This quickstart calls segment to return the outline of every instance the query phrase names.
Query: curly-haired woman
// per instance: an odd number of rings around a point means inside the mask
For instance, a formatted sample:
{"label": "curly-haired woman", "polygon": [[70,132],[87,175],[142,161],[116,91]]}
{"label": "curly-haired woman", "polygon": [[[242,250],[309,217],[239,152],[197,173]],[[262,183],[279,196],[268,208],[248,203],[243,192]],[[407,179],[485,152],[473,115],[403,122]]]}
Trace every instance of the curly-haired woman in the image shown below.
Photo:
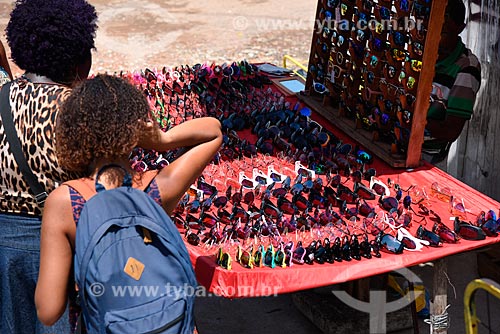
{"label": "curly-haired woman", "polygon": [[[99,175],[99,182],[107,189],[114,188],[122,184],[126,169],[154,200],[161,204],[169,216],[180,199],[214,156],[222,143],[221,125],[217,119],[207,117],[187,121],[165,132],[161,131],[157,123],[149,120],[149,109],[147,101],[139,90],[121,78],[105,75],[98,75],[75,88],[63,105],[56,129],[57,153],[60,164],[69,170],[87,173],[87,177],[80,180],[89,189],[95,189],[96,175],[102,167],[107,166]],[[71,285],[71,273],[77,221],[85,199],[71,186],[63,184],[50,194],[46,202],[42,224],[40,272],[35,299],[40,320],[48,325],[54,322],[63,314]],[[165,151],[184,147],[185,152],[159,172],[149,184],[143,174],[134,173],[131,169],[128,157],[135,146]]]}
{"label": "curly-haired woman", "polygon": [[[60,101],[68,95],[72,86],[88,76],[91,64],[91,51],[94,47],[97,17],[95,8],[85,0],[17,0],[14,5],[6,30],[7,41],[11,51],[11,57],[18,67],[25,71],[23,75],[1,88],[10,90],[5,102],[10,107],[14,122],[14,127],[29,167],[47,193],[51,192],[59,182],[72,178],[60,168],[55,155],[54,128]],[[49,330],[44,328],[37,318],[34,297],[39,264],[39,246],[42,206],[35,200],[34,195],[23,177],[6,138],[3,123],[0,127],[0,190],[0,333],[20,334],[31,333],[69,333],[68,317]]]}

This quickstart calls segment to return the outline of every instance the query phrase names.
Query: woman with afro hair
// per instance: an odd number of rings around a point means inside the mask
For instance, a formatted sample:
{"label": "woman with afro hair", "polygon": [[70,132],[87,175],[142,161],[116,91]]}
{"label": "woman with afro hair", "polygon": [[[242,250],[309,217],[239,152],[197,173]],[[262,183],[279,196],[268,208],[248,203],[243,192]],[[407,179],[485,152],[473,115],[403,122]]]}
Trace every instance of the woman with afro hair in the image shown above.
{"label": "woman with afro hair", "polygon": [[[131,176],[136,186],[144,191],[163,207],[170,216],[183,195],[201,174],[206,166],[214,157],[222,142],[221,124],[217,119],[209,117],[193,119],[180,124],[165,132],[160,129],[156,121],[151,121],[149,105],[143,93],[122,78],[106,75],[98,75],[75,88],[63,104],[56,128],[57,154],[60,164],[69,170],[80,172],[85,172],[86,176],[78,181],[79,190],[74,188],[75,183],[63,184],[53,191],[47,199],[42,222],[40,272],[35,297],[39,319],[46,324],[54,324],[64,311],[68,296],[73,292],[72,267],[76,230],[76,224],[86,198],[94,194],[97,174],[101,170],[97,180],[107,189],[115,188],[122,185],[126,170]],[[135,147],[164,151],[180,149],[184,152],[161,170],[141,173],[133,172],[129,162],[129,155]],[[83,188],[88,194],[79,193]]]}
{"label": "woman with afro hair", "polygon": [[[55,152],[54,130],[60,102],[68,95],[75,84],[87,78],[91,65],[91,50],[95,47],[94,42],[97,25],[97,15],[94,7],[85,0],[16,0],[6,30],[7,41],[11,51],[11,58],[24,74],[3,86],[2,90],[6,89],[8,93],[1,104],[10,107],[14,123],[14,129],[20,141],[22,151],[29,167],[46,193],[50,193],[59,183],[77,176],[66,172],[59,166]],[[34,301],[34,296],[39,267],[39,251],[41,220],[44,201],[35,199],[34,194],[25,180],[7,142],[3,122],[0,126],[0,190],[0,333],[18,334],[37,333],[69,333],[68,315],[51,328],[46,328],[38,321]]]}

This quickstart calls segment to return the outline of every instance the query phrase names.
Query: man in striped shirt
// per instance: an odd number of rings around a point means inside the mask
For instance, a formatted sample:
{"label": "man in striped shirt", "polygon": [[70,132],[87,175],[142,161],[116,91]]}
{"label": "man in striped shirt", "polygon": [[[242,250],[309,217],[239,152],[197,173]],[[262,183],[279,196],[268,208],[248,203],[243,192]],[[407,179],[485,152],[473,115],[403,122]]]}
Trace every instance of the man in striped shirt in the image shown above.
{"label": "man in striped shirt", "polygon": [[462,0],[449,0],[445,14],[445,20],[442,28],[438,59],[435,69],[435,74],[431,96],[431,103],[427,117],[427,122],[422,151],[423,159],[435,164],[447,158],[449,147],[459,136],[466,121],[471,119],[476,96],[480,86],[481,76],[480,64],[477,58],[464,44],[459,36],[465,27],[465,7]]}

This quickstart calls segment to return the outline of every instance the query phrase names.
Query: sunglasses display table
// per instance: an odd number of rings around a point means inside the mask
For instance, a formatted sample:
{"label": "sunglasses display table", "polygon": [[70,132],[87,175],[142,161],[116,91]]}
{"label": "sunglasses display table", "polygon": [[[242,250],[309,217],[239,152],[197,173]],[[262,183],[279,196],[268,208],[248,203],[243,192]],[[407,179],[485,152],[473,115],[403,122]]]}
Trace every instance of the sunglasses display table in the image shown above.
{"label": "sunglasses display table", "polygon": [[[228,298],[243,297],[254,297],[293,292],[364,278],[419,264],[444,258],[448,256],[476,249],[500,242],[500,237],[487,237],[483,240],[471,241],[461,239],[455,244],[444,243],[439,247],[425,247],[420,251],[411,252],[406,250],[401,254],[391,254],[383,251],[381,258],[376,258],[346,261],[341,262],[307,265],[294,264],[290,267],[284,268],[255,267],[251,269],[246,268],[233,261],[232,270],[226,270],[215,263],[216,249],[210,254],[199,248],[186,243],[196,272],[198,282],[211,292]],[[455,195],[461,197],[469,210],[468,217],[470,221],[474,221],[481,210],[486,210],[500,208],[500,203],[484,195],[434,166],[426,163],[422,166],[411,170],[394,169],[379,159],[375,159],[372,165],[376,168],[380,178],[396,180],[404,187],[415,185],[425,186],[428,192],[432,183],[436,182],[441,185],[449,187]],[[429,200],[433,209],[444,221],[450,217],[450,203],[445,203],[434,197],[429,196]],[[320,116],[313,116],[319,123],[329,127]],[[419,224],[414,222],[410,231],[414,233]],[[433,222],[429,220],[425,228],[432,229]],[[446,226],[453,227],[453,221],[445,221]],[[335,134],[343,135],[338,131],[331,127]]]}
{"label": "sunglasses display table", "polygon": [[[465,220],[475,223],[479,213],[500,208],[500,203],[484,195],[428,163],[409,169],[396,168],[383,159],[364,151],[367,147],[339,129],[334,122],[309,109],[293,94],[282,95],[278,83],[244,62],[224,66],[202,65],[157,71],[148,70],[130,75],[130,80],[144,90],[159,124],[166,129],[192,118],[207,116],[218,117],[223,126],[225,137],[223,146],[213,164],[207,167],[204,173],[209,188],[218,188],[211,194],[226,193],[225,203],[220,206],[216,205],[219,197],[211,197],[207,205],[210,214],[205,216],[199,208],[201,202],[207,200],[198,184],[173,219],[184,237],[199,284],[209,292],[227,298],[259,297],[300,291],[369,277],[431,261],[437,261],[434,287],[446,291],[446,280],[440,273],[446,270],[442,258],[500,242],[500,236],[471,241],[461,238],[455,243],[443,243],[436,247],[425,246],[417,251],[405,250],[399,255],[381,249],[379,258],[374,246],[369,246],[370,259],[363,257],[331,263],[293,264],[285,266],[255,266],[249,269],[235,259],[238,244],[247,249],[254,243],[254,250],[260,246],[267,247],[271,241],[303,243],[304,249],[314,241],[326,242],[325,236],[335,237],[341,231],[344,245],[347,236],[359,238],[360,249],[363,235],[374,241],[375,236],[364,227],[351,229],[342,201],[340,184],[344,185],[343,195],[351,196],[354,192],[362,198],[358,190],[365,186],[365,194],[371,190],[365,174],[372,169],[378,180],[392,185],[384,199],[396,201],[394,209],[404,206],[404,201],[394,198],[396,183],[408,195],[411,188],[425,190],[424,207],[433,211],[447,227],[453,229],[454,222],[448,218],[458,209],[448,196],[460,199]],[[252,212],[269,221],[279,221],[267,211],[269,202],[262,206],[263,191],[257,196],[256,187],[251,186],[272,166],[283,175],[288,174],[295,184],[303,182],[301,168],[305,169],[307,181],[313,184],[309,190],[310,195],[319,174],[321,198],[306,198],[300,210],[307,223],[314,210],[343,215],[320,227],[310,226],[303,231],[285,233],[285,228],[273,239],[259,232],[260,237],[243,239],[233,237],[234,229],[212,246],[200,240],[208,235],[208,241],[219,236],[199,233],[206,217],[213,226],[220,222],[219,232],[226,233],[225,227],[236,228],[239,216],[218,216],[220,210],[227,206],[233,213]],[[406,229],[415,237],[418,229],[432,230],[435,217],[416,213]],[[279,202],[298,207],[300,202],[291,197],[291,188],[284,195],[269,196],[271,210],[281,209],[282,216],[291,216]],[[144,151],[132,159],[143,161],[137,168],[152,165],[156,168],[166,167],[160,155]],[[319,149],[322,163],[328,164],[329,178],[319,172],[315,176],[304,164],[316,161],[314,148]],[[249,204],[241,198],[237,201],[228,193],[229,185],[243,197],[243,184],[249,182],[246,191],[254,192]],[[382,196],[366,200],[374,213],[384,212]],[[340,179],[334,201],[326,195],[326,190],[337,175]],[[232,258],[232,269],[219,262],[219,254]],[[192,216],[187,208],[197,201],[198,208]],[[295,127],[294,133],[285,137],[285,126]],[[279,115],[276,125],[269,124],[268,117]],[[310,152],[297,149],[299,144],[312,148]],[[255,162],[261,168],[251,177]],[[418,201],[410,199],[410,203],[417,211]],[[325,226],[332,225],[334,230],[325,233]],[[447,189],[448,202],[443,200],[444,189]],[[352,202],[346,210],[358,209]],[[256,132],[258,119],[264,120]],[[342,225],[336,226],[339,222],[348,226],[347,233]],[[237,142],[234,148],[228,143],[233,140]],[[176,159],[174,151],[167,159]],[[255,195],[256,205],[250,210]],[[346,160],[355,157],[352,165]],[[360,212],[358,222],[364,220]],[[287,150],[286,158],[280,155]]]}

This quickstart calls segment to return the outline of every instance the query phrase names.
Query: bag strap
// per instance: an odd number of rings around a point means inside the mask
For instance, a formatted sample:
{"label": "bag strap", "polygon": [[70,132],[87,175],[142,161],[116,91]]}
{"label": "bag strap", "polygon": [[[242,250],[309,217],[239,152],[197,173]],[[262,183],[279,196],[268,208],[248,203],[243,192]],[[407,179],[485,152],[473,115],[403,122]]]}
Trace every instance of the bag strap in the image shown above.
{"label": "bag strap", "polygon": [[0,94],[0,112],[7,141],[9,144],[9,150],[13,155],[25,181],[29,186],[29,187],[34,194],[34,198],[39,206],[43,207],[45,201],[48,195],[44,186],[40,183],[30,167],[22,150],[21,143],[17,135],[13,120],[13,116],[11,110],[9,95],[10,89],[12,82],[9,82],[2,87]]}
{"label": "bag strap", "polygon": [[[98,192],[95,188],[95,181],[89,178],[82,178],[78,179],[64,182],[63,184],[70,186],[74,189],[87,201]],[[157,175],[159,171],[157,170],[150,170],[140,174],[140,178],[133,178],[132,183],[132,187],[145,191],[152,181]]]}

